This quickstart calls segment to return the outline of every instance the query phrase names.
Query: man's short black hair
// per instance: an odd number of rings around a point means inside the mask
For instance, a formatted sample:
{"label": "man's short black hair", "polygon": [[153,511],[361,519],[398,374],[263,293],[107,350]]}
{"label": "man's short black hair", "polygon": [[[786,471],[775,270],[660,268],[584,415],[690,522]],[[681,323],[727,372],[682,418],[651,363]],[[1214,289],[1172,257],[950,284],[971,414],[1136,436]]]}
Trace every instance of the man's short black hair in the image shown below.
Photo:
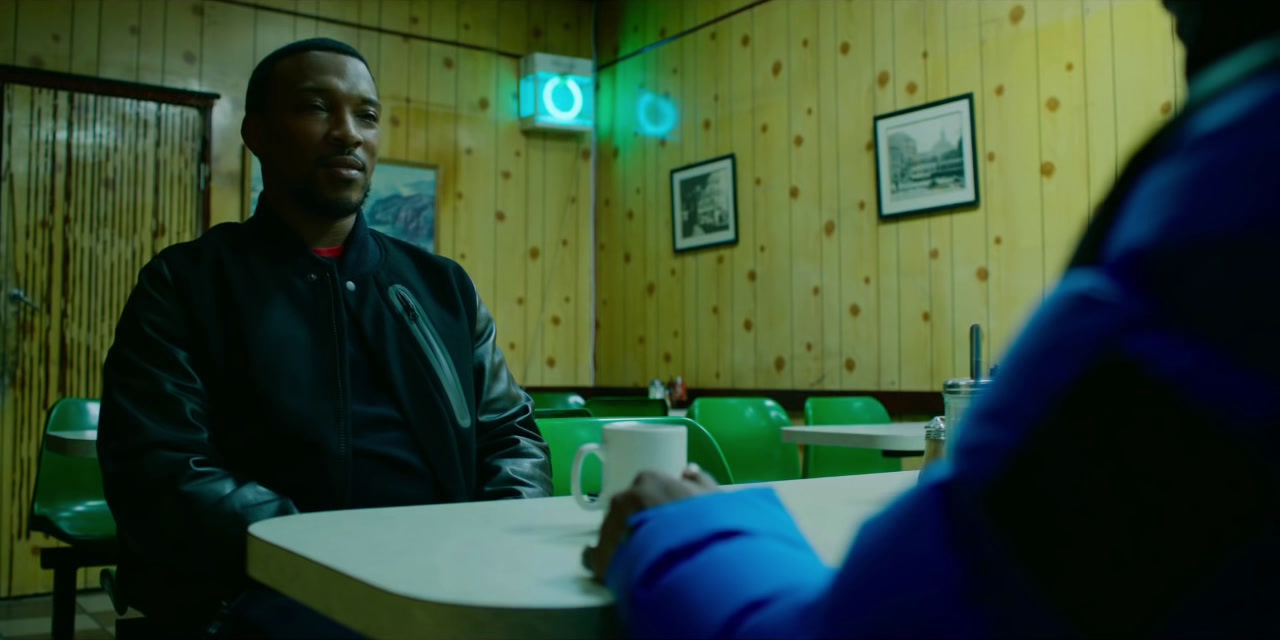
{"label": "man's short black hair", "polygon": [[246,92],[245,107],[247,113],[260,114],[265,112],[269,99],[272,79],[277,64],[282,60],[294,55],[315,51],[332,52],[348,56],[359,60],[368,68],[368,64],[364,57],[353,47],[340,41],[328,38],[317,37],[298,41],[282,46],[266,56],[258,63],[251,75]]}

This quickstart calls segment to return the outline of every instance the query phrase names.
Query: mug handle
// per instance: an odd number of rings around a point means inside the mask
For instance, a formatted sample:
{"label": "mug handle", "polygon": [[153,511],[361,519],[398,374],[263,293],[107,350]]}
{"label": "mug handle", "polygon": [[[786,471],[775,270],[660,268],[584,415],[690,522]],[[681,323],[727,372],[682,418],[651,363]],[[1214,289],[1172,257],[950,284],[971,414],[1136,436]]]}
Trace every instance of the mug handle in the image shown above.
{"label": "mug handle", "polygon": [[606,461],[605,452],[599,443],[588,443],[581,446],[576,453],[571,472],[571,493],[581,507],[588,510],[598,510],[604,508],[604,503],[601,499],[591,500],[582,492],[581,472],[583,464],[588,456],[593,454],[598,456],[603,467]]}

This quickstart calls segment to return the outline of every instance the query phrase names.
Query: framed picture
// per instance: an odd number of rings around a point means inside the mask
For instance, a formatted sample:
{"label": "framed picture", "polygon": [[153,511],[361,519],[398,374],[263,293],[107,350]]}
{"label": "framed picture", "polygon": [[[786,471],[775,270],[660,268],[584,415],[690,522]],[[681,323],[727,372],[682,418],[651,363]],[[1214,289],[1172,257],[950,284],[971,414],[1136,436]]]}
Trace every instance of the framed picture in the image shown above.
{"label": "framed picture", "polygon": [[[436,232],[436,188],[439,169],[437,165],[391,160],[378,160],[368,197],[363,209],[368,226],[387,235],[412,243],[434,253]],[[261,170],[257,159],[246,147],[244,153],[245,218],[252,215],[262,188]]]}
{"label": "framed picture", "polygon": [[973,94],[970,93],[874,117],[879,214],[881,218],[975,205],[980,203],[974,135]]}
{"label": "framed picture", "polygon": [[372,184],[364,209],[368,226],[387,235],[415,244],[431,252],[435,252],[437,187],[439,170],[438,165],[391,160],[378,160]]}
{"label": "framed picture", "polygon": [[736,244],[738,240],[736,197],[736,171],[734,154],[723,156],[673,169],[671,175],[672,212],[673,218],[673,245],[676,252],[721,245]]}

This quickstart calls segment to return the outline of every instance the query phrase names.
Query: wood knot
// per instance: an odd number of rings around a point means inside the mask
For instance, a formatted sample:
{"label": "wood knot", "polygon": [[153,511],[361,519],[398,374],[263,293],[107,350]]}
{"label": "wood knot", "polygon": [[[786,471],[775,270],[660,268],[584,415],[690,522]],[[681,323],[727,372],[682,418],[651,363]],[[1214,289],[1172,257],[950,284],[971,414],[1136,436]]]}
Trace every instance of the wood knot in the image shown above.
{"label": "wood knot", "polygon": [[1010,23],[1015,26],[1021,22],[1025,16],[1026,11],[1022,5],[1017,5],[1010,10],[1009,17]]}

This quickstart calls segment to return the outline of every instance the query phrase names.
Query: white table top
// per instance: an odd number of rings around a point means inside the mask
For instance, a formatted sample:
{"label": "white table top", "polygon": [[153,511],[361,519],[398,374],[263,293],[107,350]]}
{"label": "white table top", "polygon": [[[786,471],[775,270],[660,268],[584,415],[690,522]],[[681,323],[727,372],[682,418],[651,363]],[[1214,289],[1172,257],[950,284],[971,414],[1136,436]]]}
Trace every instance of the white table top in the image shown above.
{"label": "white table top", "polygon": [[924,429],[927,422],[899,422],[883,424],[797,426],[782,428],[782,438],[783,442],[810,445],[876,449],[895,451],[924,451]]}
{"label": "white table top", "polygon": [[49,450],[65,455],[74,457],[97,458],[97,430],[71,430],[69,431],[50,431],[46,433],[46,444]]}
{"label": "white table top", "polygon": [[[582,548],[595,541],[602,513],[583,511],[569,497],[311,513],[268,519],[249,528],[248,575],[373,638],[429,637],[560,638],[618,636],[610,593],[592,581],[580,563]],[[916,482],[916,471],[791,481],[772,484],[822,559],[833,567],[841,562],[858,525]]]}

